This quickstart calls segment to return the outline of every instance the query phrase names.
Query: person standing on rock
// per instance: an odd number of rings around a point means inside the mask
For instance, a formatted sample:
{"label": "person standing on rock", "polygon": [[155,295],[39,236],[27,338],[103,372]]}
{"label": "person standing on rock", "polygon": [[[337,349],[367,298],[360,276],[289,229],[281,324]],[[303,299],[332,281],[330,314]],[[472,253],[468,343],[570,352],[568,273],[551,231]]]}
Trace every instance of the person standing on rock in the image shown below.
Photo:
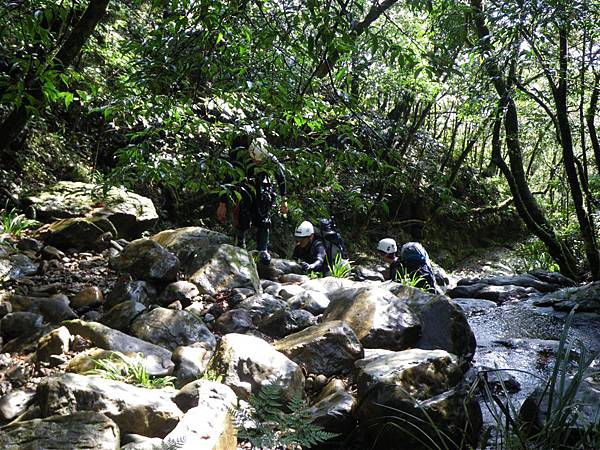
{"label": "person standing on rock", "polygon": [[296,229],[294,235],[296,240],[296,244],[291,258],[301,260],[301,267],[304,272],[319,272],[324,275],[328,274],[327,258],[326,247],[322,240],[316,237],[313,225],[308,221],[303,221]]}
{"label": "person standing on rock", "polygon": [[391,238],[384,238],[379,241],[377,247],[380,256],[385,262],[389,264],[389,272],[386,279],[396,281],[408,278],[415,281],[415,287],[427,290],[431,293],[439,293],[440,291],[436,283],[434,274],[426,251],[420,243],[416,242],[410,242],[403,245],[400,251],[400,256],[397,255],[398,250],[397,245],[395,240]]}
{"label": "person standing on rock", "polygon": [[[233,226],[236,231],[236,245],[245,248],[247,232],[253,224],[256,228],[256,242],[259,253],[259,261],[266,265],[270,263],[271,259],[268,249],[271,220],[271,210],[275,204],[276,198],[276,187],[282,197],[280,208],[282,214],[286,214],[288,209],[286,199],[286,181],[283,167],[275,157],[268,150],[268,144],[265,138],[257,137],[253,139],[247,134],[236,136],[233,142],[231,154],[232,165],[244,176],[235,184],[237,203],[233,206],[232,217]],[[225,223],[227,212],[226,195],[222,195],[216,213],[218,220]],[[272,179],[274,175],[277,187],[273,183]]]}

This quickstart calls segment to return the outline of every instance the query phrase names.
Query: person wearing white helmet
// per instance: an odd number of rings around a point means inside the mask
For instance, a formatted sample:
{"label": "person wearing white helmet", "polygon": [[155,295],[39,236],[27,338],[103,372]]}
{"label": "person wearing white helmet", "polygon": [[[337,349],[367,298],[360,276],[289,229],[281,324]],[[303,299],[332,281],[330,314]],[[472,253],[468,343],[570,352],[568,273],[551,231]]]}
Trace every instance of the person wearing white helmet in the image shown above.
{"label": "person wearing white helmet", "polygon": [[[235,203],[232,212],[234,229],[236,230],[236,245],[246,248],[246,235],[252,225],[257,228],[256,241],[260,263],[269,264],[271,259],[268,248],[271,220],[271,210],[275,203],[278,191],[282,198],[280,209],[283,214],[287,214],[286,189],[286,181],[283,167],[275,157],[268,150],[268,143],[264,137],[258,137],[252,138],[246,128],[242,133],[234,138],[230,155],[232,165],[240,170],[243,175],[238,182],[231,177],[225,182],[233,184],[240,200]],[[219,221],[224,222],[227,214],[227,195],[223,193],[216,214]],[[273,174],[276,181],[276,186],[272,181]]]}
{"label": "person wearing white helmet", "polygon": [[315,236],[315,231],[311,222],[307,221],[303,221],[296,229],[294,234],[296,241],[296,245],[291,258],[301,260],[301,267],[304,272],[319,272],[326,276],[328,269],[326,259],[326,249],[323,241]]}
{"label": "person wearing white helmet", "polygon": [[407,276],[411,278],[419,279],[415,286],[427,290],[432,293],[437,293],[438,289],[430,262],[426,251],[420,243],[416,242],[410,242],[403,245],[398,256],[398,248],[394,239],[390,238],[384,238],[379,241],[377,247],[380,256],[385,262],[389,264],[388,280],[396,280],[401,279]]}

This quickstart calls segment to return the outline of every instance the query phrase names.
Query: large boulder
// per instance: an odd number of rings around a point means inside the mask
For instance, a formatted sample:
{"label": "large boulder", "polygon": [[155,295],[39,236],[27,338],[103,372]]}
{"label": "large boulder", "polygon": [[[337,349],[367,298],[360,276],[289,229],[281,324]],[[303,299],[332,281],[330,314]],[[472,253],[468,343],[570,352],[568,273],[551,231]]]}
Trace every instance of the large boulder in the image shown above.
{"label": "large boulder", "polygon": [[343,289],[362,286],[363,285],[347,278],[338,278],[330,276],[329,277],[319,278],[310,280],[303,283],[300,286],[306,290],[320,292],[329,295]]}
{"label": "large boulder", "polygon": [[81,449],[116,450],[120,449],[120,431],[115,422],[105,415],[95,412],[88,411],[84,412],[75,412],[66,416],[60,415],[20,422],[3,429],[0,435],[0,447],[4,450],[32,450],[55,449]]}
{"label": "large boulder", "polygon": [[195,343],[203,343],[207,349],[214,349],[216,342],[215,337],[199,318],[186,311],[178,311],[160,307],[152,310],[137,317],[132,323],[130,328],[133,335],[139,338],[167,349],[174,350],[179,346],[184,346],[191,345]]}
{"label": "large boulder", "polygon": [[256,294],[245,299],[237,305],[237,309],[243,309],[248,310],[253,319],[256,323],[277,312],[287,309],[286,302],[269,294],[265,293],[263,294]]}
{"label": "large boulder", "polygon": [[[376,442],[376,448],[386,449],[393,448],[399,450],[419,448],[422,442],[430,442],[433,448],[457,448],[465,437],[467,443],[475,444],[482,422],[481,410],[476,400],[468,396],[468,384],[463,382],[463,372],[456,357],[443,350],[429,350],[413,349],[393,353],[362,361],[357,361],[358,406],[357,415],[359,422],[367,428],[369,434]],[[435,423],[435,430],[430,424]]]}
{"label": "large boulder", "polygon": [[37,218],[43,221],[50,221],[56,219],[97,215],[108,217],[117,230],[119,236],[130,239],[138,237],[141,233],[154,225],[158,218],[156,210],[151,200],[147,198],[121,188],[111,187],[105,190],[103,186],[79,182],[61,181],[42,192],[29,196],[25,200],[35,211]]}
{"label": "large boulder", "polygon": [[[165,437],[164,442],[177,442],[182,444],[176,448],[183,450],[236,450],[237,446],[236,432],[229,413],[237,406],[237,397],[231,389],[223,384],[204,380],[199,380],[185,386],[178,395],[181,403],[183,395],[187,394],[187,405],[196,404],[190,408],[186,408],[185,413],[174,430]],[[181,404],[176,396],[175,402]],[[189,399],[191,395],[195,399]]]}
{"label": "large boulder", "polygon": [[129,244],[118,256],[111,258],[110,263],[112,268],[118,271],[128,273],[135,279],[161,281],[166,282],[171,281],[175,281],[180,264],[179,259],[173,254],[156,242],[150,239],[137,239]]}
{"label": "large boulder", "polygon": [[257,292],[261,292],[260,282],[255,263],[249,252],[244,249],[227,244],[220,244],[198,249],[191,257],[187,265],[189,281],[197,285],[201,293],[213,295],[220,291],[240,287],[252,287]]}
{"label": "large boulder", "polygon": [[94,376],[87,376],[70,373],[44,379],[38,386],[37,394],[42,416],[46,417],[54,415],[67,415],[82,411],[94,411],[104,414],[114,420],[122,433],[133,433],[151,437],[164,437],[174,429],[183,414],[172,400],[174,390],[160,389],[147,389],[127,384],[119,381],[109,380]]}
{"label": "large boulder", "polygon": [[238,334],[229,334],[224,336],[219,343],[207,370],[223,377],[222,382],[232,388],[238,397],[245,400],[249,399],[250,394],[257,394],[263,385],[275,382],[280,383],[286,396],[289,400],[295,395],[301,395],[304,388],[304,377],[301,369],[298,365],[276,350],[269,344],[263,340],[254,336]]}
{"label": "large boulder", "polygon": [[177,256],[181,261],[183,270],[189,272],[188,268],[188,264],[194,260],[194,254],[207,248],[216,245],[230,243],[231,239],[227,235],[200,227],[185,227],[176,229],[164,230],[150,237],[155,241]]}
{"label": "large boulder", "polygon": [[44,240],[48,245],[64,250],[70,249],[83,250],[97,249],[101,244],[103,237],[106,233],[110,233],[110,239],[115,239],[117,232],[113,224],[106,217],[76,217],[78,218],[61,219],[52,223],[43,226],[36,231],[37,236]]}
{"label": "large boulder", "polygon": [[298,364],[306,368],[309,373],[323,374],[328,376],[350,370],[356,360],[363,358],[364,354],[363,349],[354,332],[347,324],[341,321],[328,321],[305,329],[273,343],[274,348],[282,353]]}
{"label": "large boulder", "polygon": [[96,322],[84,322],[80,320],[67,321],[62,323],[69,331],[73,335],[78,335],[90,340],[95,347],[123,353],[134,352],[143,354],[144,364],[151,375],[164,376],[170,373],[173,369],[174,365],[171,359],[172,354],[169,350],[129,335]]}
{"label": "large boulder", "polygon": [[431,296],[427,295],[415,296],[412,289],[407,287],[395,291],[397,297],[406,302],[411,310],[416,313],[421,323],[421,335],[413,347],[428,350],[441,349],[458,356],[466,363],[472,361],[476,348],[476,342],[474,334],[462,310],[445,296]]}
{"label": "large boulder", "polygon": [[389,290],[376,287],[361,287],[342,290],[330,295],[331,302],[323,314],[322,322],[340,320],[346,322],[353,330],[364,348],[380,348],[392,350],[401,350],[413,346],[419,338],[421,327],[418,317],[409,308],[406,302],[401,300]]}

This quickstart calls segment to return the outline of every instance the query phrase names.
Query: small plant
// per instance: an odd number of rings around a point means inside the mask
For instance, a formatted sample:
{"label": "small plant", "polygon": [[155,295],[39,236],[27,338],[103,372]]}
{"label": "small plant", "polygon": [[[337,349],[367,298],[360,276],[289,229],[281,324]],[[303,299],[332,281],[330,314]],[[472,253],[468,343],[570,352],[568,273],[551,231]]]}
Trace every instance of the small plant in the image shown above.
{"label": "small plant", "polygon": [[1,231],[11,234],[18,237],[25,229],[38,227],[39,222],[27,218],[24,214],[19,214],[14,208],[10,210],[4,209],[0,211],[0,225]]}
{"label": "small plant", "polygon": [[218,374],[216,370],[212,369],[207,369],[204,373],[200,378],[201,380],[212,381],[219,383],[222,383],[223,379],[223,375],[222,374]]}
{"label": "small plant", "polygon": [[321,273],[319,272],[310,271],[307,275],[311,280],[321,278]]}
{"label": "small plant", "polygon": [[173,382],[176,378],[171,376],[159,377],[152,377],[148,372],[141,356],[132,359],[119,352],[112,352],[109,357],[98,360],[93,360],[97,367],[88,373],[112,380],[121,381],[130,384],[132,384],[146,388],[154,388],[158,389],[166,387],[174,387]]}
{"label": "small plant", "polygon": [[426,289],[421,288],[419,285],[425,281],[425,278],[420,275],[416,272],[410,273],[405,269],[402,273],[398,273],[394,281],[406,286],[412,287],[426,291]]}
{"label": "small plant", "polygon": [[176,439],[167,439],[160,444],[152,446],[152,450],[177,450],[183,447],[185,443],[186,439],[185,437],[181,437]]}
{"label": "small plant", "polygon": [[271,449],[292,446],[300,446],[304,448],[308,448],[337,436],[336,434],[324,431],[320,426],[312,423],[313,419],[307,406],[300,394],[295,394],[286,406],[289,412],[285,413],[283,400],[284,388],[276,382],[271,384],[263,385],[258,393],[249,397],[249,408],[233,411],[234,424],[238,432],[238,438],[246,440],[250,443],[253,449]]}
{"label": "small plant", "polygon": [[338,253],[335,258],[332,264],[328,264],[329,271],[333,277],[338,278],[347,278],[350,276],[352,269],[350,261],[342,259],[341,254]]}
{"label": "small plant", "polygon": [[547,250],[544,243],[538,239],[534,239],[518,245],[515,250],[515,253],[519,260],[514,266],[514,270],[517,272],[524,272],[539,269],[547,270],[551,272],[555,272],[559,271],[559,266],[550,255]]}

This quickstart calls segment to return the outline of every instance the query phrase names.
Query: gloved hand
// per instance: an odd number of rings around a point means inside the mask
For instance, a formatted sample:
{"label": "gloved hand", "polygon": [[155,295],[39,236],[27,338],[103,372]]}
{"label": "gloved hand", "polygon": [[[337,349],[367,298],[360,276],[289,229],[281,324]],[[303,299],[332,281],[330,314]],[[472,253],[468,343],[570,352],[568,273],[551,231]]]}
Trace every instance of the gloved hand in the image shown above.
{"label": "gloved hand", "polygon": [[307,272],[310,268],[310,264],[306,263],[308,262],[303,262],[300,264],[303,272]]}

